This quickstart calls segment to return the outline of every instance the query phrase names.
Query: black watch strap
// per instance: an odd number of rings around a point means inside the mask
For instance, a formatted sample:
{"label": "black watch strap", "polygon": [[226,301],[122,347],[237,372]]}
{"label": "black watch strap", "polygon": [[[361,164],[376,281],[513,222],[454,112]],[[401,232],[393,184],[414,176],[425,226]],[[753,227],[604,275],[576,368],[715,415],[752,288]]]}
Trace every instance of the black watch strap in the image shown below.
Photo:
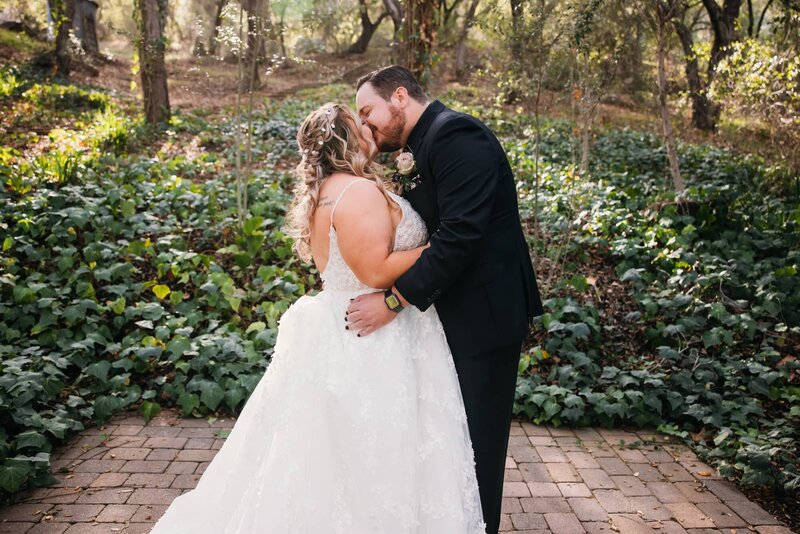
{"label": "black watch strap", "polygon": [[384,290],[384,300],[386,305],[388,309],[396,313],[398,313],[404,309],[400,300],[393,292],[391,288]]}

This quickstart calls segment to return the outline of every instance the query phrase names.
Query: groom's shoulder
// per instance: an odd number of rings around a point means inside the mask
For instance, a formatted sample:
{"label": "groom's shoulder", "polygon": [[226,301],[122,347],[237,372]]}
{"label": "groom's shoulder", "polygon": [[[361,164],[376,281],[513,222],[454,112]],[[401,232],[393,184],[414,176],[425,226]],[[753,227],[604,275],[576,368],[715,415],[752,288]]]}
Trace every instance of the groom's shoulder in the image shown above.
{"label": "groom's shoulder", "polygon": [[443,109],[438,114],[431,125],[431,129],[435,136],[438,134],[452,133],[459,130],[479,129],[491,133],[491,131],[486,124],[476,117],[467,113],[461,112],[443,105]]}

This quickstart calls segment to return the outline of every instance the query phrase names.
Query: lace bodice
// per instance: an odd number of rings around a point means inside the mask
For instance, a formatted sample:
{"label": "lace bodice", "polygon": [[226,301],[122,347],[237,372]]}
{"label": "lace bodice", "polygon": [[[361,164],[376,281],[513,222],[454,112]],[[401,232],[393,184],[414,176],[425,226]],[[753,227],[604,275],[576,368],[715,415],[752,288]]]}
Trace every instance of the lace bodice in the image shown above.
{"label": "lace bodice", "polygon": [[[329,233],[330,247],[329,258],[324,270],[321,274],[324,289],[347,290],[365,290],[374,289],[361,282],[347,265],[342,256],[338,246],[335,229],[331,223]],[[427,242],[428,236],[425,224],[420,215],[414,210],[406,199],[390,191],[390,196],[398,203],[402,211],[402,217],[396,229],[393,250],[396,251],[412,249],[421,246]],[[353,181],[344,188],[337,199],[331,211],[331,222],[337,205],[348,188],[355,183],[362,181],[371,182],[371,180],[362,179]]]}

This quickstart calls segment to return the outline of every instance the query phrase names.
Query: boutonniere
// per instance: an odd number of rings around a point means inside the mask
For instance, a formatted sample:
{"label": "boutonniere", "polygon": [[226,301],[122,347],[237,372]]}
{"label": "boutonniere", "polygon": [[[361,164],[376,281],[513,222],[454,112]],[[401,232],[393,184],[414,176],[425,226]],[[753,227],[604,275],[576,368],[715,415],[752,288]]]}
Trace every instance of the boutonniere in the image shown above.
{"label": "boutonniere", "polygon": [[421,181],[421,177],[416,168],[416,164],[412,152],[401,152],[397,157],[395,161],[397,169],[392,176],[392,181],[398,185],[402,193],[407,193],[416,187]]}

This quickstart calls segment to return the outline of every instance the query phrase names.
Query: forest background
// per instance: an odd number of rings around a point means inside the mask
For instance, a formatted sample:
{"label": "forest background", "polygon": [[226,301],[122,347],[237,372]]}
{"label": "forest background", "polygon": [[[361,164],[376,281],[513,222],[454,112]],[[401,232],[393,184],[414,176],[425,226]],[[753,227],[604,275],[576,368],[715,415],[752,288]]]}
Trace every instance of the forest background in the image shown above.
{"label": "forest background", "polygon": [[502,140],[517,176],[521,212],[547,308],[524,345],[514,412],[532,421],[557,425],[652,426],[686,444],[786,523],[799,528],[800,342],[800,4],[795,0],[412,0],[307,1],[244,0],[1,0],[0,5],[0,371],[0,496],[8,503],[24,488],[50,483],[50,450],[86,425],[101,424],[118,411],[133,407],[149,418],[170,404],[195,417],[238,412],[270,362],[279,315],[302,294],[321,288],[317,271],[291,255],[291,242],[280,230],[294,182],[296,128],[308,112],[328,100],[352,103],[356,78],[383,64],[400,63],[415,71],[430,95],[486,121]]}

